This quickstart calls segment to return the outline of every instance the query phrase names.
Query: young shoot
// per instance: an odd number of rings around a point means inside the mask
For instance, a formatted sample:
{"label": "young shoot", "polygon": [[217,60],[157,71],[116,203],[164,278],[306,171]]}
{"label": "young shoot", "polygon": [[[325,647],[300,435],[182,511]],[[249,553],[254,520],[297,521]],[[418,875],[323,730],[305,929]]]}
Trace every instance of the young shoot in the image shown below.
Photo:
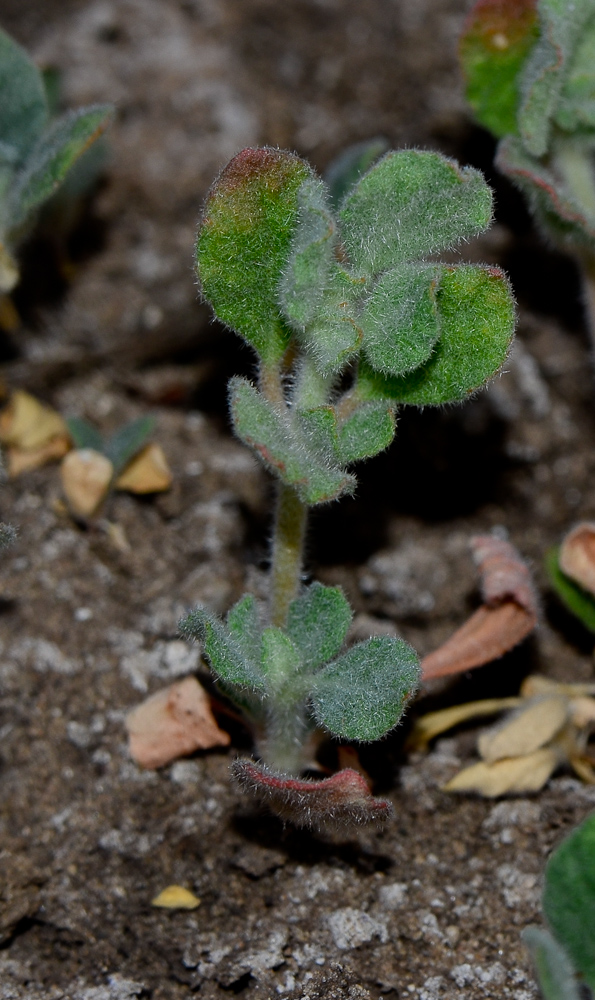
{"label": "young shoot", "polygon": [[[343,649],[353,613],[341,588],[303,583],[303,551],[309,508],[353,493],[357,482],[350,466],[387,448],[394,436],[397,409],[406,404],[422,407],[464,400],[498,371],[507,355],[514,328],[514,305],[505,276],[498,268],[440,262],[436,255],[489,228],[493,197],[481,174],[433,152],[410,150],[387,153],[351,185],[333,210],[328,188],[307,163],[291,152],[262,148],[243,150],[225,167],[208,194],[196,245],[197,269],[203,295],[220,321],[241,335],[257,354],[257,378],[232,378],[228,389],[235,434],[252,449],[278,482],[271,555],[270,596],[266,605],[247,593],[222,621],[202,606],[181,621],[182,633],[199,641],[222,690],[240,707],[252,726],[262,766],[247,762],[234,765],[240,782],[286,815],[296,816],[291,802],[301,801],[301,822],[313,823],[325,796],[296,778],[312,759],[313,736],[317,729],[343,739],[364,742],[380,739],[398,723],[420,680],[415,650],[400,638],[374,637]],[[362,777],[346,771],[345,778],[328,779],[329,812],[342,817],[346,797],[355,803],[351,818],[372,817],[379,809],[362,805]]]}
{"label": "young shoot", "polygon": [[553,0],[478,0],[470,13],[460,44],[461,59],[467,82],[467,97],[478,121],[500,139],[495,164],[521,189],[540,229],[556,246],[574,255],[582,271],[590,332],[595,345],[595,0],[577,0],[571,4]]}

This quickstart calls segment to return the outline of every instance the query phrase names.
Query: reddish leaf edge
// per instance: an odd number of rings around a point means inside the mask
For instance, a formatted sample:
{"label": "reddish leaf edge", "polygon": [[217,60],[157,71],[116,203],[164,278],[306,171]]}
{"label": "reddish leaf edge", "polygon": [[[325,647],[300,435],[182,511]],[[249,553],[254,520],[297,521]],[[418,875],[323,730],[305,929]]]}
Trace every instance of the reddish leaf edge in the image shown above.
{"label": "reddish leaf edge", "polygon": [[298,827],[306,827],[320,832],[381,823],[392,817],[393,808],[390,802],[373,797],[366,779],[352,768],[345,768],[322,780],[295,778],[287,774],[276,772],[266,765],[247,758],[238,758],[231,765],[232,776],[242,791],[266,806],[280,818]]}

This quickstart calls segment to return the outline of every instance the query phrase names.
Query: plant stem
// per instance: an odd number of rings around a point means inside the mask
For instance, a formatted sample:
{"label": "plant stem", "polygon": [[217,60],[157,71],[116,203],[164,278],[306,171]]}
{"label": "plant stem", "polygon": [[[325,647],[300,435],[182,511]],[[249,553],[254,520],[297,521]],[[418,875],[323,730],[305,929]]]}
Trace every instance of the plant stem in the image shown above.
{"label": "plant stem", "polygon": [[292,487],[280,483],[278,487],[278,495],[272,549],[271,588],[271,605],[270,612],[271,624],[281,628],[285,625],[290,602],[297,596],[301,580],[304,543],[307,517],[307,508]]}

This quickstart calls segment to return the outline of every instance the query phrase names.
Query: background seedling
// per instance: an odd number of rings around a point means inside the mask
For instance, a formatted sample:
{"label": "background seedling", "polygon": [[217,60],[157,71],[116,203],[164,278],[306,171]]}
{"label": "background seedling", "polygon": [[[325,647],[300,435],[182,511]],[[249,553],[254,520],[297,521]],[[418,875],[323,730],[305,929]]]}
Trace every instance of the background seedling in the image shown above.
{"label": "background seedling", "polygon": [[0,29],[0,294],[10,292],[19,280],[19,270],[15,254],[20,243],[28,232],[36,213],[56,191],[80,156],[104,132],[113,114],[109,105],[97,105],[79,109],[52,120],[43,76],[22,48]]}
{"label": "background seedling", "polygon": [[[298,775],[309,762],[309,741],[316,726],[348,740],[376,741],[396,725],[419,680],[419,668],[414,651],[401,638],[371,638],[342,652],[352,613],[340,588],[303,584],[303,552],[308,508],[353,493],[357,481],[348,467],[385,449],[394,437],[398,405],[439,405],[464,399],[500,369],[514,332],[514,306],[505,276],[497,268],[439,263],[435,255],[486,229],[491,222],[492,196],[480,173],[431,152],[408,150],[388,153],[347,188],[333,211],[329,189],[306,162],[289,152],[266,148],[242,150],[224,169],[208,195],[195,249],[201,291],[219,319],[242,336],[258,355],[258,382],[233,377],[228,388],[234,430],[279,481],[271,557],[270,596],[267,606],[246,594],[222,621],[200,606],[181,622],[182,633],[199,641],[222,689],[243,709],[255,732],[258,753],[272,771],[252,765],[237,776],[252,790],[272,788],[278,801],[305,794],[288,775]],[[347,792],[361,799],[361,788]]]}
{"label": "background seedling", "polygon": [[556,0],[479,0],[471,11],[461,41],[460,54],[467,81],[467,96],[478,121],[500,139],[495,163],[522,191],[541,231],[557,246],[573,254],[583,274],[591,337],[595,343],[595,55],[595,0],[561,3]]}

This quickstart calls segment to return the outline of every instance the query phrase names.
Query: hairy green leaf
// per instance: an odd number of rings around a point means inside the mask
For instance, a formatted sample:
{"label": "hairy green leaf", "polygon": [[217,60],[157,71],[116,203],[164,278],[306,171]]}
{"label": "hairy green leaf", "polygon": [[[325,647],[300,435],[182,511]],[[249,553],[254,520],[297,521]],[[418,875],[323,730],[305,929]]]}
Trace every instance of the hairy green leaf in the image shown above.
{"label": "hairy green leaf", "polygon": [[231,635],[240,648],[244,656],[250,663],[257,664],[261,663],[262,628],[258,603],[253,595],[245,594],[228,612],[226,623]]}
{"label": "hairy green leaf", "polygon": [[97,428],[82,418],[76,417],[71,417],[66,420],[69,433],[76,449],[91,449],[100,453],[104,453],[104,443],[102,437]]}
{"label": "hairy green leaf", "polygon": [[208,195],[196,245],[196,263],[203,294],[211,304],[218,318],[233,329],[252,345],[266,363],[277,362],[284,352],[290,337],[290,331],[278,308],[278,286],[287,263],[298,214],[298,192],[304,180],[312,176],[310,166],[293,154],[269,148],[244,150],[231,160],[216,180]]}
{"label": "hairy green leaf", "polygon": [[570,578],[559,567],[559,548],[550,549],[546,557],[546,567],[550,581],[556,593],[568,610],[580,620],[585,627],[595,633],[595,598]]}
{"label": "hairy green leaf", "polygon": [[595,989],[595,938],[593,931],[595,924],[595,814],[592,814],[562,842],[550,858],[546,867],[543,907],[546,918],[555,935],[591,989]]}
{"label": "hairy green leaf", "polygon": [[579,39],[570,61],[569,70],[564,82],[555,115],[556,123],[563,129],[569,132],[584,132],[592,136],[595,128],[595,14],[594,12]]}
{"label": "hairy green leaf", "polygon": [[231,685],[252,690],[264,690],[264,682],[260,673],[252,662],[246,658],[238,642],[218,618],[202,607],[197,607],[179,622],[179,630],[184,637],[199,640],[203,648],[203,653],[215,675],[223,681],[225,685]]}
{"label": "hairy green leaf", "polygon": [[351,415],[341,423],[338,430],[337,455],[340,462],[346,465],[362,459],[372,457],[382,451],[390,445],[394,437],[396,425],[394,406],[384,400],[361,402]]}
{"label": "hairy green leaf", "polygon": [[230,380],[230,403],[234,427],[238,436],[258,454],[269,469],[286,483],[294,487],[304,503],[315,504],[331,500],[354,489],[354,478],[343,470],[326,464],[326,456],[315,451],[304,436],[299,434],[299,421],[292,421],[292,415],[284,409],[277,409],[254,387],[244,379],[236,378]]}
{"label": "hairy green leaf", "polygon": [[384,378],[364,366],[360,366],[359,381],[361,394],[370,398],[385,398],[418,406],[435,405],[462,400],[496,374],[504,362],[513,336],[515,319],[514,304],[506,278],[498,268],[460,265],[452,268],[445,267],[438,297],[441,331],[441,336],[429,361],[408,375],[398,378]]}
{"label": "hairy green leaf", "polygon": [[155,418],[151,416],[145,416],[136,419],[118,429],[104,447],[104,453],[112,462],[117,475],[141,449],[146,443],[153,430],[155,423]]}
{"label": "hairy green leaf", "polygon": [[338,208],[344,197],[361,177],[389,148],[387,140],[382,137],[378,137],[363,141],[350,146],[340,154],[329,166],[323,175],[328,186],[332,207]]}
{"label": "hairy green leaf", "polygon": [[568,956],[562,947],[548,931],[534,926],[529,926],[523,930],[521,935],[531,954],[534,963],[541,992],[544,1000],[580,1000],[581,996],[574,970]]}
{"label": "hairy green leaf", "polygon": [[519,78],[526,58],[537,37],[538,32],[536,0],[480,0],[473,7],[468,17],[460,42],[460,57],[466,80],[466,95],[478,121],[498,137],[517,132],[517,112],[519,101]]}
{"label": "hairy green leaf", "polygon": [[110,122],[113,112],[111,106],[98,105],[70,112],[51,125],[30,153],[26,164],[16,179],[11,194],[10,226],[14,228],[22,224],[29,214],[52,195],[78,158],[105,129]]}
{"label": "hairy green leaf", "polygon": [[364,335],[363,350],[371,366],[378,371],[391,375],[403,375],[417,368],[429,358],[440,334],[440,326],[438,314],[437,296],[442,267],[436,264],[407,263],[385,273],[375,285],[361,312],[360,321]]}
{"label": "hairy green leaf", "polygon": [[335,251],[337,240],[336,224],[328,206],[328,193],[322,180],[312,177],[303,182],[297,192],[298,210],[287,263],[281,276],[278,289],[279,303],[288,320],[302,331],[316,317],[325,289],[328,285],[331,271],[336,268]]}
{"label": "hairy green leaf", "polygon": [[318,582],[314,582],[301,593],[290,605],[286,629],[287,633],[301,653],[304,667],[308,671],[314,670],[326,663],[338,653],[343,643],[352,618],[352,613],[349,604],[340,588],[324,586]]}
{"label": "hairy green leaf", "polygon": [[28,156],[43,131],[48,119],[48,109],[42,76],[23,48],[14,41],[11,37],[0,28],[0,138],[3,144],[14,150],[14,168],[18,167]]}
{"label": "hairy green leaf", "polygon": [[266,680],[268,690],[273,693],[278,692],[282,693],[284,688],[292,688],[292,680],[300,671],[301,665],[301,657],[298,649],[290,637],[277,627],[267,627],[262,634],[262,656],[261,660],[262,672]]}
{"label": "hairy green leaf", "polygon": [[404,640],[387,637],[376,637],[357,644],[318,673],[313,680],[312,703],[317,722],[336,736],[362,741],[378,740],[398,723],[409,700],[419,685],[420,671],[417,654]]}
{"label": "hairy green leaf", "polygon": [[485,230],[490,224],[492,212],[492,194],[480,172],[471,168],[460,168],[457,163],[437,153],[414,150],[390,152],[368,171],[348,194],[340,211],[343,242],[356,273],[371,276],[390,269],[403,262],[416,260],[432,253],[452,247],[467,238]]}

